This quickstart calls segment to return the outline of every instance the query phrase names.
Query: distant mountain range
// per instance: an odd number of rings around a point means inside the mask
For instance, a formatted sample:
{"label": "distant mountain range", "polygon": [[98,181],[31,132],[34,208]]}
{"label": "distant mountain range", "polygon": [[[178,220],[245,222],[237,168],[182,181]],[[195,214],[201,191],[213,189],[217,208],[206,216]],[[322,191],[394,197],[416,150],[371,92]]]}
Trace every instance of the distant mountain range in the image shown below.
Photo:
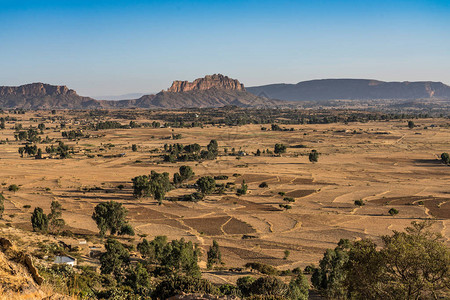
{"label": "distant mountain range", "polygon": [[88,97],[79,96],[75,91],[63,86],[57,86],[41,83],[33,83],[16,87],[0,86],[0,108],[45,109],[80,109],[109,108],[134,108],[171,109],[195,107],[220,107],[230,105],[242,107],[297,107],[296,101],[344,100],[375,100],[379,99],[394,100],[434,99],[439,100],[445,99],[450,101],[450,87],[440,82],[385,82],[373,80],[355,79],[330,79],[306,81],[295,84],[276,84],[246,88],[239,81],[220,74],[213,74],[197,79],[192,82],[184,81],[174,81],[169,89],[156,94],[144,95],[135,99],[123,100],[98,100]]}
{"label": "distant mountain range", "polygon": [[275,99],[291,101],[303,101],[336,100],[343,99],[350,100],[373,100],[382,99],[391,100],[395,99],[404,100],[433,98],[438,99],[446,99],[450,100],[450,87],[440,82],[386,82],[374,80],[358,79],[324,79],[320,80],[303,81],[296,84],[273,84],[261,86],[250,87],[246,90],[255,95]]}
{"label": "distant mountain range", "polygon": [[112,100],[116,101],[121,100],[125,100],[136,99],[148,94],[150,93],[127,93],[129,94],[115,95],[107,95],[93,96],[92,98],[100,100]]}

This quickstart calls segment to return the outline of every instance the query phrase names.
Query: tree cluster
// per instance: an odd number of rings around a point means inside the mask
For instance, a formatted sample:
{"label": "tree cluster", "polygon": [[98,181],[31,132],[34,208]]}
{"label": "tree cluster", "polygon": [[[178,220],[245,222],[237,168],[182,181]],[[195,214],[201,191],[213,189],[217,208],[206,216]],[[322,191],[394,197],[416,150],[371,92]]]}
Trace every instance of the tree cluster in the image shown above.
{"label": "tree cluster", "polygon": [[152,196],[156,200],[160,202],[164,199],[166,193],[172,189],[170,181],[168,172],[160,173],[152,170],[150,175],[143,175],[132,178],[133,186],[133,194],[136,198],[140,198]]}
{"label": "tree cluster", "polygon": [[450,278],[450,251],[442,241],[440,235],[429,231],[430,223],[425,221],[423,222],[413,222],[411,227],[406,228],[406,232],[395,231],[392,235],[382,236],[383,245],[380,249],[373,241],[368,239],[352,242],[341,240],[335,249],[326,251],[318,268],[313,271],[312,284],[327,297],[335,299],[429,299],[448,298],[450,294],[449,290]]}

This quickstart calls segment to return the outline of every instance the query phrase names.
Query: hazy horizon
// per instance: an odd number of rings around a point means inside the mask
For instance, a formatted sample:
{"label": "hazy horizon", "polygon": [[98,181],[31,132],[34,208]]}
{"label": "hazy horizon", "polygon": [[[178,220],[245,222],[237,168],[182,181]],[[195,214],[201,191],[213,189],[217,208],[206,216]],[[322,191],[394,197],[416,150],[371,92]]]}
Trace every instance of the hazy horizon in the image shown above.
{"label": "hazy horizon", "polygon": [[158,92],[169,87],[173,80],[192,80],[208,74],[220,73],[239,80],[248,87],[276,83],[295,83],[306,80],[336,78],[374,79],[385,81],[439,81],[450,85],[450,39],[446,38],[450,28],[450,4],[446,1],[379,1],[368,3],[357,1],[239,1],[216,2],[206,1],[174,1],[168,4],[155,1],[48,1],[0,1],[1,9],[0,85],[18,85],[34,82],[66,85],[84,96],[117,95]]}

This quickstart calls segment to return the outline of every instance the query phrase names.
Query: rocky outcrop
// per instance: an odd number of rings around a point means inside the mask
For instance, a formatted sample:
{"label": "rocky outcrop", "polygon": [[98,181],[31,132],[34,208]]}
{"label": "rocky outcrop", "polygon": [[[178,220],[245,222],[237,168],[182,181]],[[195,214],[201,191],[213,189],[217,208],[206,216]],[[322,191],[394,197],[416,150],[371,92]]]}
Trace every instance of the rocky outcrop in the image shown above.
{"label": "rocky outcrop", "polygon": [[40,83],[29,84],[17,87],[0,87],[0,108],[8,109],[12,108],[31,109],[93,109],[126,108],[175,109],[179,108],[220,107],[230,105],[234,105],[242,107],[278,107],[284,105],[279,101],[261,98],[246,92],[244,86],[239,81],[220,74],[213,74],[197,79],[193,82],[183,81],[175,81],[169,89],[154,95],[145,95],[137,99],[116,101],[98,100],[87,97],[79,96],[75,91],[70,89],[65,86],[57,86]]}
{"label": "rocky outcrop", "polygon": [[92,99],[93,98],[79,96],[74,90],[70,89],[66,86],[62,86],[39,83],[33,83],[15,87],[7,86],[0,87],[0,108],[10,109],[10,108],[33,109],[74,109],[97,108],[103,107],[106,103]]}
{"label": "rocky outcrop", "polygon": [[241,91],[245,91],[244,85],[237,80],[230,78],[221,74],[216,74],[212,75],[208,75],[203,78],[198,78],[192,82],[184,81],[174,81],[171,87],[166,91],[179,93],[180,92],[185,92],[199,90],[208,90],[212,88],[230,90]]}
{"label": "rocky outcrop", "polygon": [[71,95],[77,95],[75,91],[70,89],[66,86],[62,86],[46,84],[42,83],[33,83],[15,87],[13,86],[4,86],[0,87],[0,97],[15,96],[28,96],[26,97],[35,96],[48,96]]}

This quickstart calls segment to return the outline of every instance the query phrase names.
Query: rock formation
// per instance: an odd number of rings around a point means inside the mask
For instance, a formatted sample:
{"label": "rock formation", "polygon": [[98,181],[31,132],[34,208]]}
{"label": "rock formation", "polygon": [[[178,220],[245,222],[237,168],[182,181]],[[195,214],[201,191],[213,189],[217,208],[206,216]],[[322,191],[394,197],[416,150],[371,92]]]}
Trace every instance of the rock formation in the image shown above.
{"label": "rock formation", "polygon": [[192,82],[184,81],[174,81],[171,86],[167,91],[176,93],[181,92],[185,92],[197,90],[207,90],[212,88],[241,91],[245,91],[244,85],[237,80],[230,78],[221,74],[215,74],[213,75],[208,75],[203,78],[198,78]]}
{"label": "rock formation", "polygon": [[4,86],[0,87],[0,97],[15,96],[49,96],[70,95],[77,95],[75,91],[70,89],[66,86],[58,86],[41,83],[32,83],[24,85],[18,87]]}

